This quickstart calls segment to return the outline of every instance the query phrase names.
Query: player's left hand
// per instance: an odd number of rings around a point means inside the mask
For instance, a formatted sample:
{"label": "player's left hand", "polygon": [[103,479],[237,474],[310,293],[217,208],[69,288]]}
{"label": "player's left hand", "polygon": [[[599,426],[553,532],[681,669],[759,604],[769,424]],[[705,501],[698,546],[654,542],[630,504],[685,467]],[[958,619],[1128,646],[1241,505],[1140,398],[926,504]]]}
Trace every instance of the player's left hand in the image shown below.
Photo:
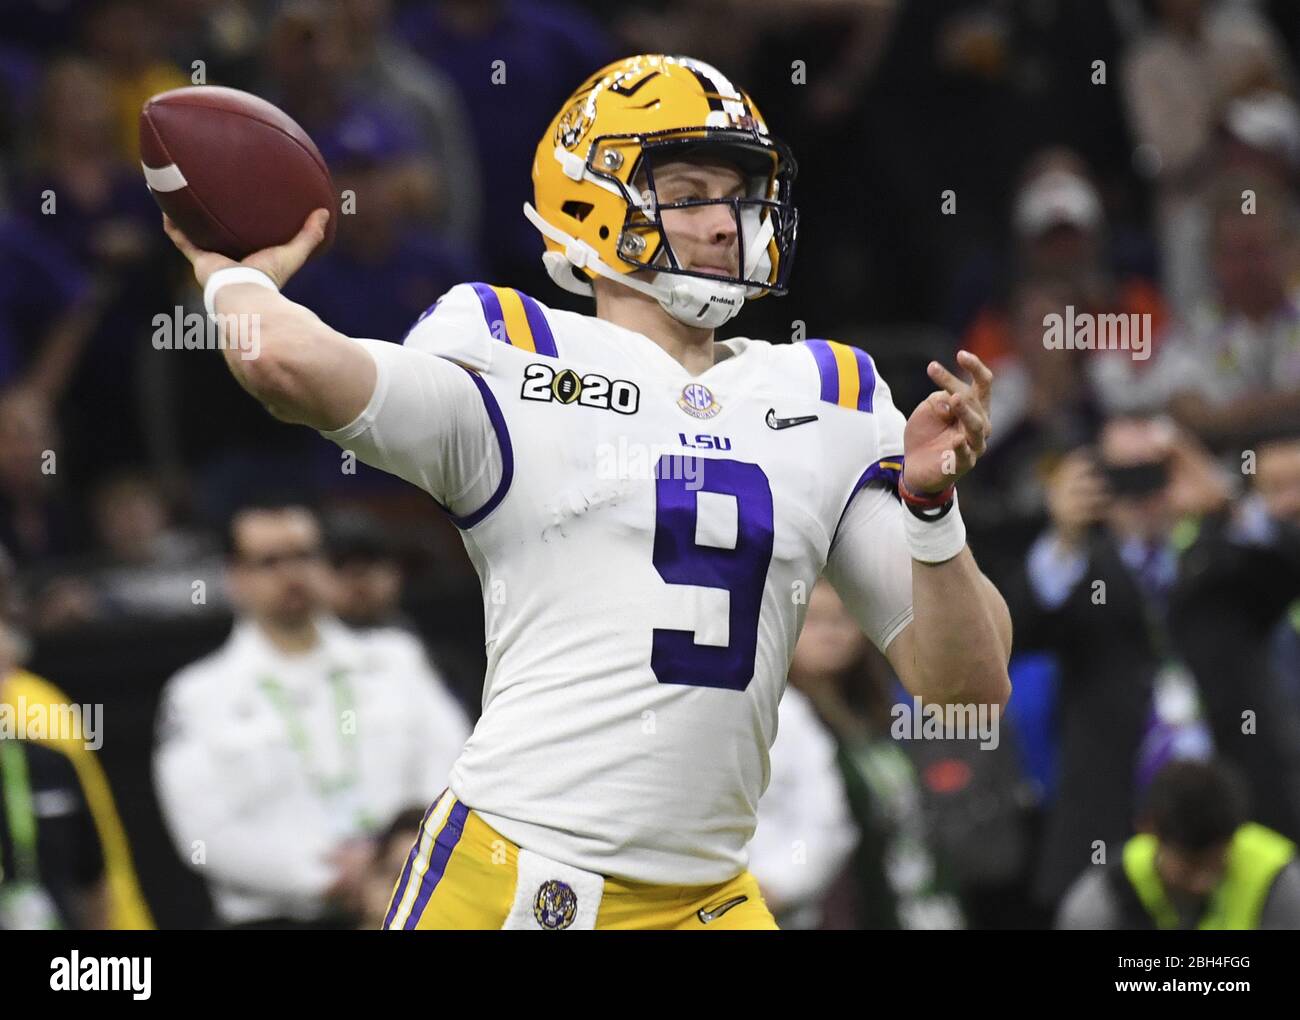
{"label": "player's left hand", "polygon": [[989,409],[993,374],[978,357],[962,349],[957,355],[958,363],[970,374],[971,382],[964,382],[936,360],[928,365],[927,374],[941,389],[929,395],[914,411],[907,421],[904,432],[904,483],[908,490],[919,495],[941,492],[969,471],[986,448],[991,432]]}

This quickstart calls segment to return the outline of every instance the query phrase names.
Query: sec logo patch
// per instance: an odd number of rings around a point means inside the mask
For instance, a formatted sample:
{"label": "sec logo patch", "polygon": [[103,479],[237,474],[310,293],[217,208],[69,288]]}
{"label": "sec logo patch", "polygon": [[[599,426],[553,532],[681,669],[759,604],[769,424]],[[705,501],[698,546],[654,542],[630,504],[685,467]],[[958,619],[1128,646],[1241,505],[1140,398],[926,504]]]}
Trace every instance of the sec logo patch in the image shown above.
{"label": "sec logo patch", "polygon": [[685,386],[677,402],[681,409],[694,417],[702,419],[712,418],[723,409],[707,386],[700,383],[690,383]]}

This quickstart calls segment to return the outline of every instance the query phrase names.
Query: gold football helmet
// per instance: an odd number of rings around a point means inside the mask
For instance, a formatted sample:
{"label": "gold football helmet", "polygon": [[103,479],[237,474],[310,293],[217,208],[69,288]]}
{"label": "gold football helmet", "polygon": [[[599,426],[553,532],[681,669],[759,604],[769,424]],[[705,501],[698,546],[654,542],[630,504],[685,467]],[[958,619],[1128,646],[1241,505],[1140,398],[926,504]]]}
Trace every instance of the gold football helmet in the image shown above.
{"label": "gold football helmet", "polygon": [[[786,145],[772,137],[752,100],[712,66],[685,56],[641,55],[621,60],[598,71],[572,95],[538,144],[532,171],[536,206],[525,202],[524,213],[545,238],[544,262],[554,282],[572,292],[591,296],[594,273],[654,296],[668,312],[687,324],[714,328],[738,313],[745,299],[785,292],[796,239],[797,213],[791,203],[791,186],[798,168]],[[722,277],[681,268],[659,215],[665,209],[706,204],[729,205],[735,217],[741,259],[739,275]],[[663,157],[703,155],[729,160],[739,167],[750,184],[742,197],[659,203],[654,187],[654,163]]]}

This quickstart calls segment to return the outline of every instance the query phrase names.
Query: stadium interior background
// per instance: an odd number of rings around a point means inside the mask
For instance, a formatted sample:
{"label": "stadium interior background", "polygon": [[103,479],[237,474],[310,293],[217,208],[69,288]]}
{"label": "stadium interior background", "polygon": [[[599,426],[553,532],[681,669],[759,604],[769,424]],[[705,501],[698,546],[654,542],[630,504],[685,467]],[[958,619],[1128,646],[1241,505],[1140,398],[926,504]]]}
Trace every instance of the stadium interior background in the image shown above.
{"label": "stadium interior background", "polygon": [[[249,494],[304,498],[328,513],[361,508],[381,522],[405,573],[400,615],[420,632],[471,719],[477,714],[483,664],[479,586],[454,529],[419,491],[364,467],[341,473],[337,448],[306,429],[278,424],[237,386],[215,353],[155,349],[155,316],[202,309],[189,270],[166,239],[138,168],[135,119],[145,97],[195,80],[247,89],[278,103],[310,132],[358,208],[340,221],[335,250],[310,264],[286,290],[344,333],[398,341],[426,307],[457,281],[480,280],[513,286],[555,307],[583,308],[544,276],[540,241],[521,215],[535,142],[567,94],[595,68],[632,51],[686,52],[712,63],[745,88],[797,157],[798,250],[788,297],[752,302],[733,325],[735,333],[779,340],[829,336],[870,350],[905,414],[931,389],[923,366],[966,345],[987,359],[1006,386],[997,442],[962,489],[973,549],[1017,614],[1012,736],[999,763],[927,772],[926,815],[951,853],[972,924],[1043,925],[1069,876],[1052,859],[1064,816],[1096,807],[1067,801],[1087,761],[1116,752],[1105,733],[1118,713],[1145,723],[1157,662],[1140,635],[1089,634],[1085,620],[1053,631],[1024,582],[1026,555],[1052,517],[1049,474],[1120,414],[1170,413],[1194,455],[1232,480],[1205,519],[1218,520],[1258,495],[1241,453],[1270,443],[1286,487],[1300,435],[1300,316],[1295,203],[1300,182],[1300,6],[1292,0],[1221,4],[1163,0],[699,0],[432,0],[428,1],[0,0],[0,538],[32,646],[27,665],[79,702],[104,704],[109,734],[101,752],[157,925],[201,927],[211,911],[201,882],[182,865],[163,828],[149,773],[158,692],[172,673],[222,642],[231,621],[219,578],[223,523]],[[1281,546],[1230,558],[1209,526],[1180,551],[1209,544],[1197,569],[1223,572],[1210,588],[1177,589],[1170,628],[1201,691],[1198,725],[1248,775],[1275,828],[1297,837],[1296,749],[1236,740],[1230,724],[1243,688],[1275,700],[1279,719],[1300,714],[1300,644],[1286,614],[1300,558]],[[1044,359],[1040,311],[1064,305],[1149,316],[1156,354],[1094,371],[1086,351]],[[1206,361],[1192,385],[1177,367],[1219,341],[1238,310],[1279,353],[1257,379],[1240,363]],[[1220,220],[1245,186],[1259,195],[1261,224],[1241,237]],[[960,860],[973,834],[997,830],[996,860]],[[1300,526],[1300,508],[1281,497],[1266,509],[1288,527]],[[1206,386],[1192,405],[1223,410],[1204,428],[1187,406],[1188,386]],[[188,598],[193,577],[213,578],[202,606]],[[56,473],[34,469],[45,449],[57,452]],[[1196,739],[1181,722],[1168,741]],[[1134,585],[1138,602],[1166,596]]]}

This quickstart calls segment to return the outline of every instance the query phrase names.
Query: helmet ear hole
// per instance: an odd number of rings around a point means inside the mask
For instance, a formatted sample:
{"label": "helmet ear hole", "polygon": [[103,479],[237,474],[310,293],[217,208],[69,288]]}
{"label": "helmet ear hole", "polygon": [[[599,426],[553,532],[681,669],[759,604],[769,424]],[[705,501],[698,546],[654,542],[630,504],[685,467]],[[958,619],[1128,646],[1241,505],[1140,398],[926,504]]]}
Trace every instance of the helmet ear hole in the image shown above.
{"label": "helmet ear hole", "polygon": [[566,215],[582,223],[595,207],[592,203],[575,200],[565,201],[560,210]]}
{"label": "helmet ear hole", "polygon": [[608,239],[610,232],[608,226],[602,225],[599,229],[599,235],[602,240]]}

